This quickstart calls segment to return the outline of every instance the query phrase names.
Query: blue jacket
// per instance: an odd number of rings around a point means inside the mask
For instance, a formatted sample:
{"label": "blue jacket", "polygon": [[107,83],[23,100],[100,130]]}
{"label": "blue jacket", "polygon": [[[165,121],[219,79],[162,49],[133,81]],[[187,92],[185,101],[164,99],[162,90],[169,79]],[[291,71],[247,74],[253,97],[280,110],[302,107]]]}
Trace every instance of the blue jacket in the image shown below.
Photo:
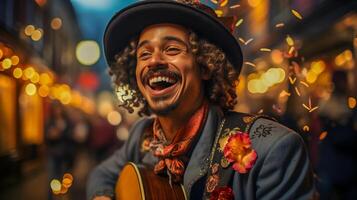
{"label": "blue jacket", "polygon": [[[253,149],[257,152],[258,157],[252,169],[248,173],[243,175],[236,172],[234,175],[232,188],[236,200],[253,199],[311,199],[314,191],[313,181],[313,177],[307,152],[302,139],[298,134],[276,122],[266,119],[260,118],[253,123],[250,129],[250,135]],[[130,132],[130,136],[128,140],[121,149],[117,150],[114,154],[94,169],[89,178],[87,186],[87,198],[90,199],[97,194],[109,194],[113,192],[121,168],[128,162],[141,163],[153,165],[157,162],[157,158],[149,152],[142,157],[140,140],[143,130],[153,122],[153,118],[145,118],[136,123]],[[212,106],[199,139],[192,153],[190,160],[187,165],[183,180],[183,184],[189,197],[195,198],[195,185],[202,183],[198,180],[204,177],[209,169],[209,158],[218,127],[223,117],[219,109]]]}

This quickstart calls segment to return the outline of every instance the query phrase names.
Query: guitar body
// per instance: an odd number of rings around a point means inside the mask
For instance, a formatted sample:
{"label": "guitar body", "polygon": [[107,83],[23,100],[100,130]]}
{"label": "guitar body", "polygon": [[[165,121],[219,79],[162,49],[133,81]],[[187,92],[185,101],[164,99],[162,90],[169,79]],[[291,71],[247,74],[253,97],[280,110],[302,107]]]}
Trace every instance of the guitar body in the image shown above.
{"label": "guitar body", "polygon": [[119,200],[177,200],[186,200],[187,198],[183,186],[176,184],[172,184],[172,188],[170,185],[167,177],[162,177],[153,173],[153,170],[142,166],[138,166],[131,162],[126,164],[121,172],[120,176],[117,182],[115,189],[116,199]]}

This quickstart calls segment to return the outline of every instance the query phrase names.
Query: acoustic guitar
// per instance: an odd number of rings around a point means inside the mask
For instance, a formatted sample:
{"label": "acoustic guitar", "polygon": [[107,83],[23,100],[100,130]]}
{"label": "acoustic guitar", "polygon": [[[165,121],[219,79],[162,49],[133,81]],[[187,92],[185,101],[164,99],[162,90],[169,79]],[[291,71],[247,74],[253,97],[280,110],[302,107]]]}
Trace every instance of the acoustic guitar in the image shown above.
{"label": "acoustic guitar", "polygon": [[182,184],[173,184],[171,186],[167,177],[164,177],[154,174],[153,170],[141,165],[140,166],[130,162],[124,166],[118,179],[115,189],[116,199],[119,200],[187,200],[184,188]]}

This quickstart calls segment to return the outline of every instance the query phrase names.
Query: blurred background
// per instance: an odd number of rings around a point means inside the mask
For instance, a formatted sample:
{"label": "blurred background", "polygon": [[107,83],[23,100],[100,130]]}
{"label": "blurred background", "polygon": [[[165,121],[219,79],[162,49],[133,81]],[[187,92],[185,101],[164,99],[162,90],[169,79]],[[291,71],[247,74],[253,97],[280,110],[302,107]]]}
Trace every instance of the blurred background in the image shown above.
{"label": "blurred background", "polygon": [[[122,145],[128,137],[128,129],[139,117],[135,114],[129,114],[120,107],[110,79],[102,49],[102,37],[106,24],[117,11],[136,1],[126,0],[0,0],[0,199],[85,199],[85,186],[88,173],[97,164]],[[241,44],[244,55],[244,65],[237,88],[239,103],[234,110],[269,115],[301,134],[309,150],[321,199],[357,199],[357,110],[356,106],[357,78],[356,62],[357,38],[357,1],[338,0],[205,0],[201,2],[213,7],[218,15],[236,16],[234,33]]]}

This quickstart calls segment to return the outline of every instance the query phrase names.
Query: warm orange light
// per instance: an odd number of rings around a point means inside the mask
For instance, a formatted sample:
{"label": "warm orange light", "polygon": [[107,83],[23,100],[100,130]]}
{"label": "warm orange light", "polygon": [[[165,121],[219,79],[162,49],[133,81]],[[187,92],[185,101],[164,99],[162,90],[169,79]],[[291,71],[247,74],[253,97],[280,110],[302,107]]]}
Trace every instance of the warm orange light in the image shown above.
{"label": "warm orange light", "polygon": [[38,90],[38,92],[39,96],[43,97],[47,97],[49,94],[50,90],[48,86],[46,85],[41,85]]}
{"label": "warm orange light", "polygon": [[326,65],[324,61],[320,60],[321,61],[313,62],[311,64],[311,70],[317,75],[324,71],[326,67]]}
{"label": "warm orange light", "polygon": [[276,64],[280,64],[282,63],[284,59],[283,57],[283,53],[279,50],[276,49],[272,51],[271,56],[272,61]]}
{"label": "warm orange light", "polygon": [[33,75],[30,79],[30,81],[33,83],[38,83],[40,79],[40,77],[38,73],[36,72],[35,71]]}
{"label": "warm orange light", "polygon": [[71,92],[71,90],[69,86],[65,84],[63,84],[59,86],[57,92],[59,94],[56,94],[56,98],[60,100],[62,104],[65,104],[66,105],[70,103],[72,99]]}
{"label": "warm orange light", "polygon": [[248,0],[248,2],[249,6],[253,7],[253,8],[258,6],[261,2],[263,0]]}
{"label": "warm orange light", "polygon": [[24,71],[24,76],[28,79],[30,79],[34,76],[35,72],[34,68],[32,67],[27,67]]}
{"label": "warm orange light", "polygon": [[0,50],[0,59],[1,59],[4,53],[3,52],[1,48]]}
{"label": "warm orange light", "polygon": [[40,84],[44,85],[48,85],[52,83],[52,80],[49,74],[47,73],[41,73],[40,76],[40,81],[39,79]]}
{"label": "warm orange light", "polygon": [[53,18],[51,22],[51,25],[52,29],[57,30],[61,28],[62,26],[62,20],[60,18],[56,17],[57,18]]}
{"label": "warm orange light", "polygon": [[356,98],[352,97],[349,97],[348,100],[348,106],[351,110],[352,109],[356,107]]}
{"label": "warm orange light", "polygon": [[30,96],[34,95],[35,93],[36,95],[36,90],[37,90],[36,86],[32,83],[30,83],[26,85],[25,90],[26,94]]}
{"label": "warm orange light", "polygon": [[27,25],[24,30],[25,35],[30,36],[32,35],[35,30],[35,27],[32,25]]}
{"label": "warm orange light", "polygon": [[36,30],[32,33],[31,38],[33,41],[39,41],[42,37],[42,33],[41,29],[38,29]]}
{"label": "warm orange light", "polygon": [[15,68],[13,72],[13,76],[18,79],[19,77],[20,79],[23,74],[23,72],[21,68]]}
{"label": "warm orange light", "polygon": [[12,64],[12,63],[11,59],[7,58],[5,58],[2,62],[2,66],[4,69],[8,69],[11,68]]}
{"label": "warm orange light", "polygon": [[348,61],[352,60],[353,56],[351,51],[349,50],[345,50],[343,53],[343,55],[346,61]]}
{"label": "warm orange light", "polygon": [[317,80],[317,76],[313,71],[309,71],[306,76],[306,81],[311,84],[315,82]]}
{"label": "warm orange light", "polygon": [[15,55],[11,57],[12,65],[17,65],[19,62],[19,57]]}
{"label": "warm orange light", "polygon": [[67,173],[65,174],[64,175],[62,181],[62,186],[68,189],[72,184],[73,182],[73,176],[71,174]]}

